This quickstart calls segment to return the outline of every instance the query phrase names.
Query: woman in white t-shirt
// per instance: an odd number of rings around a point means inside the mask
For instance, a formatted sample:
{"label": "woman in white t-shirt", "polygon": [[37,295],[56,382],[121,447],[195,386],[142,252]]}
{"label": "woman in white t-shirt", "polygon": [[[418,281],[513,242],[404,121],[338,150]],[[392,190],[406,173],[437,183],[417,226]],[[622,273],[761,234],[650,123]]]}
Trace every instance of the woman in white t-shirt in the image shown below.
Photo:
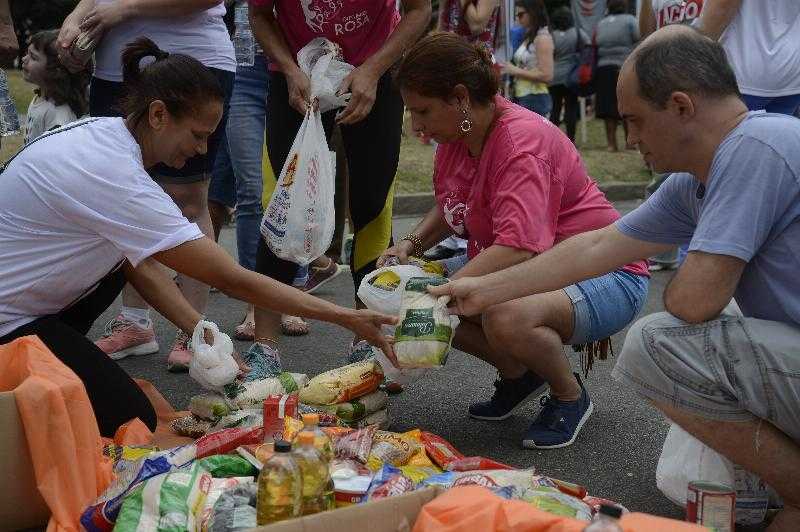
{"label": "woman in white t-shirt", "polygon": [[[230,256],[184,217],[176,205],[148,173],[148,169],[164,162],[180,169],[196,154],[206,152],[208,139],[221,120],[224,95],[214,74],[191,57],[161,51],[152,41],[142,37],[124,50],[124,77],[129,95],[121,102],[126,118],[90,118],[45,134],[26,146],[3,170],[0,185],[0,345],[25,335],[36,335],[67,366],[82,378],[103,436],[112,436],[121,424],[137,416],[154,430],[157,416],[144,394],[121,368],[84,335],[113,301],[129,280],[150,304],[188,335],[202,316],[189,304],[158,263],[213,286],[234,297],[271,310],[329,321],[346,327],[384,349],[392,351],[380,331],[380,323],[394,323],[394,318],[367,311],[358,311],[339,307],[240,267]],[[155,61],[141,69],[140,60],[155,56]]]}
{"label": "woman in white t-shirt", "polygon": [[[148,37],[164,50],[193,57],[212,70],[222,87],[225,95],[221,125],[208,140],[208,152],[194,157],[179,170],[167,165],[158,165],[149,170],[154,178],[178,205],[186,217],[197,223],[206,236],[214,236],[207,201],[209,184],[218,146],[227,121],[228,104],[236,69],[235,53],[223,17],[226,11],[222,0],[82,0],[63,23],[59,43],[66,52],[81,31],[87,32],[88,40],[98,42],[95,52],[96,66],[90,89],[90,116],[120,116],[119,102],[125,91],[120,56],[125,45],[142,35]],[[98,342],[100,348],[116,359],[132,354],[140,355],[158,352],[159,348],[149,316],[149,307],[130,285],[124,291],[121,315],[108,324],[109,335]],[[191,355],[188,345],[188,337],[178,331],[167,358],[169,371],[187,371]],[[209,292],[208,287],[188,278],[179,277],[177,281],[183,294],[198,312],[205,313]]]}

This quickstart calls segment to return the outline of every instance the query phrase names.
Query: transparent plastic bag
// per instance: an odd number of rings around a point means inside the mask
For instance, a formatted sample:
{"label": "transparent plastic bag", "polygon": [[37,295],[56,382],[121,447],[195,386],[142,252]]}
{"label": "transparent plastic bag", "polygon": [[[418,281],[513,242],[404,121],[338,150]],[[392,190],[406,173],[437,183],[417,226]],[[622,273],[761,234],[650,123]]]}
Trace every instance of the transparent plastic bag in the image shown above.
{"label": "transparent plastic bag", "polygon": [[[219,330],[218,326],[212,322],[200,321],[197,325],[193,333],[191,344],[193,356],[189,366],[189,373],[191,377],[205,388],[214,391],[222,392],[224,385],[232,383],[237,377],[239,370],[238,364],[233,357],[233,345],[229,336]],[[206,329],[212,330],[213,338],[213,345],[206,344],[204,333]]]}

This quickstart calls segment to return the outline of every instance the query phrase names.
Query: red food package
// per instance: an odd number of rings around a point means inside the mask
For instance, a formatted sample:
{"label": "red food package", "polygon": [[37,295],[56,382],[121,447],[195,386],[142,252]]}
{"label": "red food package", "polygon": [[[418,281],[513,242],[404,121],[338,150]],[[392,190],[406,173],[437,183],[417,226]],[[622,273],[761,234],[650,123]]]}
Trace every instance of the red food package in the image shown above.
{"label": "red food package", "polygon": [[452,460],[443,468],[450,471],[460,472],[478,470],[511,470],[516,468],[484,457],[476,456]]}
{"label": "red food package", "polygon": [[429,457],[441,468],[445,469],[449,463],[455,460],[463,459],[464,455],[457,450],[447,441],[436,435],[423,431],[420,438]]}
{"label": "red food package", "polygon": [[362,463],[366,462],[372,447],[372,440],[377,427],[373,425],[362,429],[346,434],[338,438],[334,444],[334,450],[336,458],[343,459],[356,459]]}
{"label": "red food package", "polygon": [[321,430],[334,442],[343,436],[353,433],[356,430],[354,429],[346,427],[330,426],[332,427],[321,427]]}
{"label": "red food package", "polygon": [[371,491],[368,496],[369,501],[401,495],[414,490],[414,482],[407,477],[401,474],[398,474],[391,477],[388,481]]}
{"label": "red food package", "polygon": [[262,442],[264,431],[263,427],[252,427],[248,428],[230,428],[206,435],[196,441],[195,443],[197,451],[196,458],[199,459],[208,456],[219,454],[226,454],[236,449],[237,447],[249,444],[257,444]]}
{"label": "red food package", "polygon": [[563,494],[564,493],[580,499],[584,499],[587,495],[587,488],[581,485],[576,484],[553,478],[549,478]]}
{"label": "red food package", "polygon": [[277,440],[283,439],[284,425],[284,418],[289,417],[297,417],[298,411],[298,400],[297,395],[270,395],[264,400],[263,407],[263,416],[264,438],[265,442],[273,442]]}

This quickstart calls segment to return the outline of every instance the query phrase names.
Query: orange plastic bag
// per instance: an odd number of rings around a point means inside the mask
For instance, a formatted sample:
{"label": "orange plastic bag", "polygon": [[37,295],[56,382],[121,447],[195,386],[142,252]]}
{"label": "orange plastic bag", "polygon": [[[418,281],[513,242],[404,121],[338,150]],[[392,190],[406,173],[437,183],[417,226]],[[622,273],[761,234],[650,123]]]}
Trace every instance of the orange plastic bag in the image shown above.
{"label": "orange plastic bag", "polygon": [[52,513],[47,532],[78,531],[78,517],[88,504],[102,493],[112,479],[111,461],[102,455],[102,441],[92,408],[82,382],[70,369],[57,359],[36,336],[28,336],[0,346],[0,390],[13,392],[28,444],[38,490]]}
{"label": "orange plastic bag", "polygon": [[[478,486],[465,486],[451,489],[422,507],[412,532],[472,532],[478,530],[488,532],[580,532],[587,526],[587,522],[543,512],[522,501],[506,500],[495,495],[485,488]],[[698,532],[706,530],[704,527],[684,522],[639,513],[625,514],[619,522],[625,532]]]}

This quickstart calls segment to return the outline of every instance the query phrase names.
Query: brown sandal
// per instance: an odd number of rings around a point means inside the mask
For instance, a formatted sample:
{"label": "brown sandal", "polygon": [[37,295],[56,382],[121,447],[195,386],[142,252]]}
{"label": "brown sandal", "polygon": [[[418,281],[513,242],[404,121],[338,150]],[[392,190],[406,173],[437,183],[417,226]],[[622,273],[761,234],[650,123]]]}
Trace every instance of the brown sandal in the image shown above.
{"label": "brown sandal", "polygon": [[309,333],[309,324],[301,318],[296,316],[284,315],[281,320],[281,331],[283,335],[290,336],[301,336]]}
{"label": "brown sandal", "polygon": [[254,321],[244,321],[234,329],[234,339],[242,341],[254,341],[255,335],[255,325]]}

